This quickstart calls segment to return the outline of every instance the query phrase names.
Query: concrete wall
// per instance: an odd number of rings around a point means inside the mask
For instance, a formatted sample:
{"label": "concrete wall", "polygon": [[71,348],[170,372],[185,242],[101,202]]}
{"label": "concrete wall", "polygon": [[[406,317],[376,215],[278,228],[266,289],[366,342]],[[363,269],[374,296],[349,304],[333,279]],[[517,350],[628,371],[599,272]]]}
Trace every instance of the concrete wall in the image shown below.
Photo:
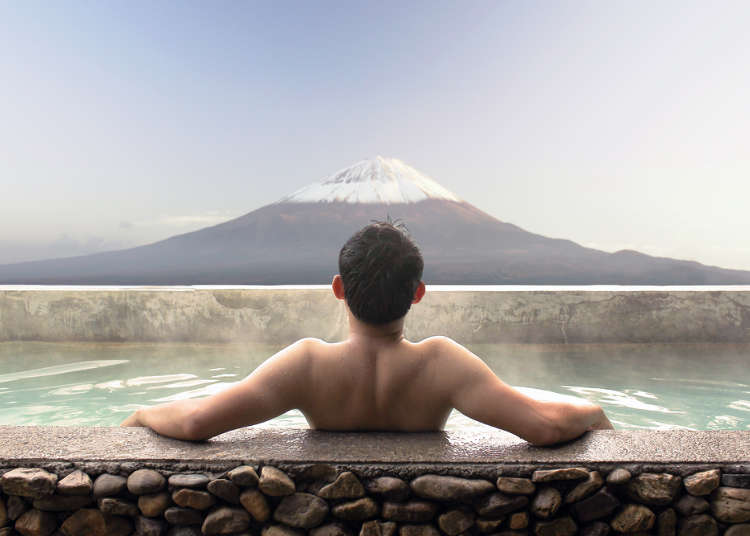
{"label": "concrete wall", "polygon": [[[610,342],[750,342],[750,287],[431,287],[422,302],[414,307],[407,318],[406,337],[416,340],[433,335],[448,335],[466,344],[490,342],[549,343]],[[346,311],[343,303],[335,299],[327,287],[258,287],[232,288],[170,287],[0,287],[0,341],[19,340],[68,341],[172,341],[217,342],[249,341],[287,343],[308,335],[334,341],[346,334]]]}
{"label": "concrete wall", "polygon": [[301,430],[246,429],[228,433],[207,442],[191,443],[162,438],[145,429],[0,427],[0,534],[35,535],[182,535],[247,534],[273,536],[479,536],[483,534],[553,536],[625,534],[658,534],[662,536],[744,536],[750,531],[750,432],[599,431],[557,448],[535,448],[507,433],[440,433],[418,434],[372,433],[330,433]]}

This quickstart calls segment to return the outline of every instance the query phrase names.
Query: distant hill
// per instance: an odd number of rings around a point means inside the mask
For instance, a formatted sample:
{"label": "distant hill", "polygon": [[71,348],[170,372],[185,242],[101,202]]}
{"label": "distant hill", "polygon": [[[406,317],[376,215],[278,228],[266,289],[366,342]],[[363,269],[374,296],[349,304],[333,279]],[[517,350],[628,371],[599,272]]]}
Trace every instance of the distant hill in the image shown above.
{"label": "distant hill", "polygon": [[654,257],[627,250],[609,253],[581,246],[569,240],[548,238],[494,218],[461,199],[431,179],[398,160],[379,157],[357,163],[275,202],[227,222],[144,246],[77,257],[0,265],[0,284],[123,284],[142,285],[193,284],[309,284],[328,283],[337,270],[337,254],[344,241],[365,224],[390,217],[404,222],[425,256],[425,282],[432,284],[557,284],[687,285],[750,284],[750,272],[706,266],[696,262]]}

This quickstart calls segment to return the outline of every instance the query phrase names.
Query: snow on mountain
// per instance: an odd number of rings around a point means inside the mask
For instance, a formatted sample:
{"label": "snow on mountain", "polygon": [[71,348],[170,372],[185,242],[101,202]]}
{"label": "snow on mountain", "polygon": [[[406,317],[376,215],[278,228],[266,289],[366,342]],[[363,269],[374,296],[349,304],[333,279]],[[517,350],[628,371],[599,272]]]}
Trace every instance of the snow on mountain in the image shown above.
{"label": "snow on mountain", "polygon": [[278,201],[280,203],[339,202],[354,203],[379,203],[388,204],[413,203],[429,199],[441,199],[460,202],[460,198],[430,178],[397,159],[378,156],[368,160],[363,160],[337,172],[330,177],[302,188]]}

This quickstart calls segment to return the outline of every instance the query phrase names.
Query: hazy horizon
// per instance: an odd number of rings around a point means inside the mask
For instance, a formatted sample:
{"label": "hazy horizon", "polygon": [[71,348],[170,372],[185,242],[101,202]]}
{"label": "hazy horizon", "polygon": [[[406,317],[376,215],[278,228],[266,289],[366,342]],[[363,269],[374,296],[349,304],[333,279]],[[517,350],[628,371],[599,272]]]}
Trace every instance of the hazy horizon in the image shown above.
{"label": "hazy horizon", "polygon": [[607,251],[625,249],[730,268],[750,270],[746,200],[750,192],[746,139],[750,139],[750,70],[749,3],[686,2],[505,2],[269,3],[8,3],[0,5],[0,47],[13,53],[1,56],[0,125],[0,264],[82,254],[141,245],[225,221],[266,205],[357,161],[378,154],[401,159],[487,213],[526,230]]}

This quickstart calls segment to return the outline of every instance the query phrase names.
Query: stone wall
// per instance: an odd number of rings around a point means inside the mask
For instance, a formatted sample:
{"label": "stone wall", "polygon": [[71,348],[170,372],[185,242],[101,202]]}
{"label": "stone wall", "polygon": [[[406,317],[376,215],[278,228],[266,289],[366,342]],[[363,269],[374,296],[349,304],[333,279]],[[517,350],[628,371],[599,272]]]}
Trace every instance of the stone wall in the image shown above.
{"label": "stone wall", "polygon": [[285,471],[271,465],[240,465],[220,473],[160,470],[89,464],[87,472],[76,468],[54,471],[33,467],[6,469],[0,480],[0,535],[48,536],[61,533],[67,535],[179,535],[260,534],[264,536],[418,536],[520,535],[557,536],[623,534],[649,534],[691,536],[750,535],[750,473],[731,474],[712,467],[683,476],[681,467],[664,467],[660,472],[636,471],[623,467],[610,468],[567,466],[541,469],[505,468],[490,479],[451,475],[448,467],[444,474],[428,473],[407,477],[395,471],[371,476],[325,464],[297,466]]}
{"label": "stone wall", "polygon": [[538,449],[505,432],[405,434],[385,433],[329,433],[304,430],[243,429],[203,442],[185,442],[159,437],[144,428],[0,427],[0,535],[159,535],[238,534],[262,536],[557,536],[618,534],[700,536],[748,536],[750,532],[750,432],[626,431],[597,431],[558,447]]}
{"label": "stone wall", "polygon": [[[408,314],[405,329],[407,337],[417,340],[434,335],[447,335],[465,344],[483,343],[731,342],[750,343],[750,287],[740,287],[429,287],[425,298]],[[19,340],[61,341],[127,341],[254,342],[285,344],[306,336],[339,341],[346,333],[347,314],[343,303],[334,298],[329,288],[276,288],[133,287],[127,288],[71,287],[0,287],[0,341]]]}

